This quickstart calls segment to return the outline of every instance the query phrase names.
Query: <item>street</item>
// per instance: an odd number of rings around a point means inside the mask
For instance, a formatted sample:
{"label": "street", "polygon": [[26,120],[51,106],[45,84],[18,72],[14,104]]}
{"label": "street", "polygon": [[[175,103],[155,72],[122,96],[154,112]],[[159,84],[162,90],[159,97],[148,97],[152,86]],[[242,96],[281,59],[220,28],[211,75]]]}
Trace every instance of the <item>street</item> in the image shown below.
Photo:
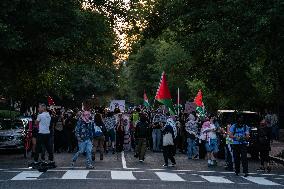
{"label": "street", "polygon": [[58,188],[68,188],[72,189],[81,188],[170,188],[176,187],[181,188],[187,188],[191,187],[196,188],[240,188],[282,188],[284,184],[284,169],[282,165],[273,164],[273,171],[269,174],[255,171],[259,166],[258,162],[250,162],[249,166],[250,170],[250,176],[246,178],[240,176],[238,177],[232,172],[225,171],[223,167],[224,162],[220,159],[217,168],[208,168],[205,160],[188,160],[185,154],[176,154],[177,163],[176,167],[163,168],[162,165],[163,164],[162,153],[153,153],[149,151],[148,152],[144,163],[140,163],[133,156],[133,152],[124,152],[114,155],[110,154],[106,154],[103,161],[97,161],[94,163],[95,169],[89,170],[85,169],[85,157],[81,156],[76,163],[75,168],[70,167],[70,161],[73,154],[63,153],[55,154],[55,160],[58,167],[55,169],[51,169],[44,173],[28,168],[28,164],[31,160],[25,160],[21,154],[11,154],[7,155],[1,154],[0,159],[0,189],[35,188],[47,189]]}

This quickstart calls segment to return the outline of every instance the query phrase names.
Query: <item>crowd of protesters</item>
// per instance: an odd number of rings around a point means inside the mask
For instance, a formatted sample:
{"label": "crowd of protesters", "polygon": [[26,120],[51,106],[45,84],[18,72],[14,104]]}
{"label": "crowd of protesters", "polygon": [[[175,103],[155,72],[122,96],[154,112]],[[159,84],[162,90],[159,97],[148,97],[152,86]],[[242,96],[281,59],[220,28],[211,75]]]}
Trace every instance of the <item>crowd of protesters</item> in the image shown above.
{"label": "crowd of protesters", "polygon": [[[206,158],[208,167],[213,167],[217,166],[217,154],[220,149],[224,147],[225,153],[226,170],[235,171],[236,175],[240,175],[240,164],[242,163],[244,176],[248,176],[248,164],[247,155],[250,136],[250,126],[246,124],[244,118],[239,114],[235,120],[229,121],[225,127],[220,126],[216,117],[211,114],[200,118],[194,111],[189,114],[182,113],[178,116],[173,116],[165,112],[160,108],[153,110],[138,107],[128,112],[122,112],[117,108],[112,112],[104,108],[86,109],[81,111],[77,110],[66,110],[63,108],[55,110],[48,110],[44,104],[39,104],[39,114],[33,117],[34,122],[32,155],[36,164],[41,153],[41,159],[45,161],[45,150],[49,155],[49,160],[53,162],[53,152],[58,153],[64,152],[75,153],[71,161],[73,167],[80,154],[86,154],[86,168],[94,168],[92,162],[97,160],[96,153],[99,152],[99,160],[104,160],[104,153],[109,153],[109,150],[113,154],[123,151],[134,151],[134,155],[141,163],[145,161],[145,153],[149,150],[156,152],[162,152],[164,160],[163,167],[176,166],[175,154],[179,152],[187,155],[188,159],[202,159]],[[264,170],[270,173],[269,158],[270,144],[272,138],[277,139],[277,134],[273,133],[272,128],[276,127],[277,121],[277,117],[268,113],[263,118],[259,124],[258,135],[258,140],[261,163],[260,170]]]}

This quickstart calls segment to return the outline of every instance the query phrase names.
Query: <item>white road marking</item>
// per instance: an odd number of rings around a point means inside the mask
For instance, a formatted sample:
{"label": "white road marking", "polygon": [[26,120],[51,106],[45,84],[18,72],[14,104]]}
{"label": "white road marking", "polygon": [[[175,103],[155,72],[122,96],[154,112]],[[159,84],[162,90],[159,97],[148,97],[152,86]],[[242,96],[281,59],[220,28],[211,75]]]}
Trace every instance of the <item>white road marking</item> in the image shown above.
{"label": "white road marking", "polygon": [[24,171],[18,174],[14,177],[10,180],[36,180],[42,173],[43,172],[33,171]]}
{"label": "white road marking", "polygon": [[254,177],[248,176],[250,177],[242,177],[245,179],[251,182],[261,185],[266,185],[271,186],[276,185],[274,186],[279,186],[280,184],[272,182],[272,181],[265,179],[267,178],[261,177]]}
{"label": "white road marking", "polygon": [[163,181],[185,181],[184,179],[179,176],[175,173],[159,172],[155,172],[156,175]]}
{"label": "white road marking", "polygon": [[190,181],[188,182],[197,183],[202,183],[206,181]]}
{"label": "white road marking", "polygon": [[123,150],[121,153],[122,165],[124,169],[127,169],[125,157],[124,152]]}
{"label": "white road marking", "polygon": [[227,179],[222,177],[223,176],[204,176],[200,175],[202,178],[210,182],[215,183],[225,183],[230,184],[235,183]]}
{"label": "white road marking", "polygon": [[147,181],[152,181],[154,179],[140,179],[138,180]]}
{"label": "white road marking", "polygon": [[146,170],[155,171],[163,171],[167,169],[148,169]]}
{"label": "white road marking", "polygon": [[199,171],[197,172],[204,173],[215,173],[217,171]]}
{"label": "white road marking", "polygon": [[86,179],[87,176],[89,172],[89,170],[68,170],[62,177],[62,179]]}
{"label": "white road marking", "polygon": [[183,172],[192,172],[194,170],[174,170],[172,171]]}
{"label": "white road marking", "polygon": [[136,179],[133,174],[132,171],[111,171],[111,178],[115,180],[136,180]]}

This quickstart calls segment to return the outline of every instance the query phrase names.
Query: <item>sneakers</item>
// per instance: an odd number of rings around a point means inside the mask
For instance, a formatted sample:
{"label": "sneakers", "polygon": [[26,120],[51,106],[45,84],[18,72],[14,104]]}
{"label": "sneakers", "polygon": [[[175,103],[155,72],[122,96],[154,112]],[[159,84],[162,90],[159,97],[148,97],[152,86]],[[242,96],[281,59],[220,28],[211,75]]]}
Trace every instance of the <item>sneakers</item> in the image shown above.
{"label": "sneakers", "polygon": [[163,167],[168,167],[168,164],[164,164]]}
{"label": "sneakers", "polygon": [[89,165],[85,168],[90,169],[94,169],[94,166],[93,165]]}
{"label": "sneakers", "polygon": [[140,163],[143,163],[145,161],[143,160],[139,160]]}
{"label": "sneakers", "polygon": [[199,155],[197,155],[193,157],[194,160],[199,159]]}
{"label": "sneakers", "polygon": [[248,177],[249,175],[250,174],[246,173],[245,172],[244,177]]}
{"label": "sneakers", "polygon": [[73,169],[75,165],[75,162],[73,160],[71,163],[71,168]]}

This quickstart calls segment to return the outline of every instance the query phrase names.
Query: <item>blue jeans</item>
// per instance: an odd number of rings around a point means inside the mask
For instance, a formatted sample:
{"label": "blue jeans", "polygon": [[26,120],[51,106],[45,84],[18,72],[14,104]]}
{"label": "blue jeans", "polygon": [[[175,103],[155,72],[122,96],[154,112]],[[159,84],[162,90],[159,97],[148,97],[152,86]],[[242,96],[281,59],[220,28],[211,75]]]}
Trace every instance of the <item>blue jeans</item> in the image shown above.
{"label": "blue jeans", "polygon": [[153,129],[152,133],[153,145],[153,151],[160,151],[161,137],[161,130],[159,129]]}
{"label": "blue jeans", "polygon": [[218,140],[216,139],[211,139],[209,144],[209,141],[206,141],[205,146],[207,152],[211,152],[216,153],[219,151],[218,146]]}
{"label": "blue jeans", "polygon": [[193,158],[191,157],[198,155],[198,150],[196,142],[196,140],[194,139],[187,138],[187,141],[188,145],[187,150],[188,158],[191,159]]}
{"label": "blue jeans", "polygon": [[72,161],[74,162],[78,159],[79,155],[84,153],[85,151],[86,153],[86,162],[87,166],[91,165],[92,163],[92,150],[93,146],[91,141],[90,139],[82,142],[79,142],[78,147],[79,145],[79,149],[75,155],[73,156]]}

